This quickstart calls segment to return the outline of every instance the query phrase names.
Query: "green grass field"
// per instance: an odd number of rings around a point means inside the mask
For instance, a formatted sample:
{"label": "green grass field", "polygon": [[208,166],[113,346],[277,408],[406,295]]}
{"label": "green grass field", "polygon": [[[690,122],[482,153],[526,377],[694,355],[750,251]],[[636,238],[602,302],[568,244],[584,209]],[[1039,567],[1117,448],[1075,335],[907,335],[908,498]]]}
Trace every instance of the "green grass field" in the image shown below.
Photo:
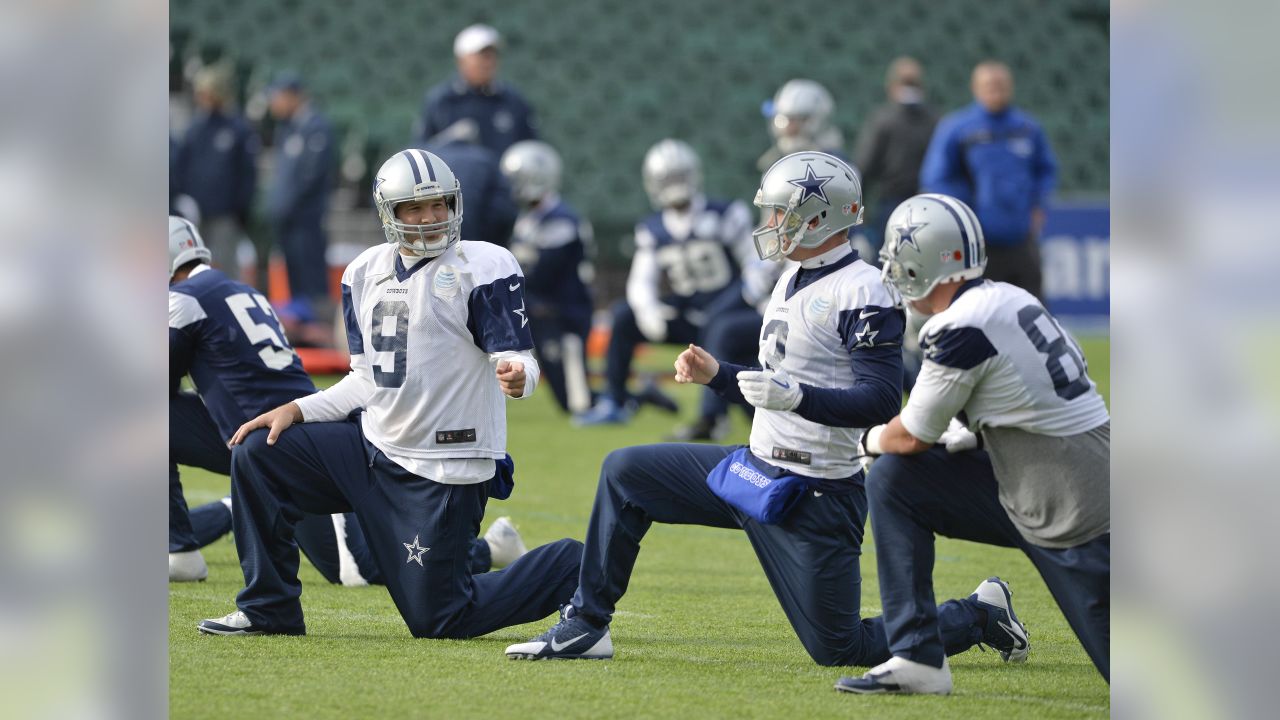
{"label": "green grass field", "polygon": [[[655,524],[645,541],[632,581],[612,626],[616,657],[610,662],[512,662],[503,655],[504,646],[546,630],[552,618],[469,641],[414,640],[408,633],[383,587],[345,588],[328,585],[303,561],[304,604],[309,636],[229,638],[198,635],[195,622],[231,612],[242,580],[232,540],[225,538],[204,549],[211,576],[202,584],[170,584],[169,648],[171,717],[180,718],[518,717],[523,718],[700,717],[1031,718],[1106,717],[1110,712],[1109,687],[1096,673],[1029,561],[1018,551],[942,539],[938,545],[935,579],[939,599],[967,595],[983,578],[997,573],[1012,584],[1017,612],[1033,634],[1030,662],[1019,666],[1004,665],[997,654],[974,649],[950,659],[956,689],[951,697],[865,697],[833,692],[836,677],[863,671],[816,667],[795,638],[742,532]],[[516,492],[509,501],[490,503],[487,519],[510,514],[530,546],[569,536],[582,539],[602,459],[613,448],[657,441],[674,425],[674,418],[647,408],[627,427],[574,430],[558,412],[548,391],[526,401],[509,403],[510,449],[518,467]],[[186,468],[183,477],[190,505],[214,500],[227,493],[228,479]],[[1109,390],[1109,341],[1082,341],[1092,375],[1106,397]],[[873,543],[863,551],[862,613],[880,612]],[[688,413],[695,411],[695,388],[671,386]],[[668,367],[667,348],[657,348],[643,362],[650,369]],[[746,441],[747,426],[735,411],[734,443]]]}

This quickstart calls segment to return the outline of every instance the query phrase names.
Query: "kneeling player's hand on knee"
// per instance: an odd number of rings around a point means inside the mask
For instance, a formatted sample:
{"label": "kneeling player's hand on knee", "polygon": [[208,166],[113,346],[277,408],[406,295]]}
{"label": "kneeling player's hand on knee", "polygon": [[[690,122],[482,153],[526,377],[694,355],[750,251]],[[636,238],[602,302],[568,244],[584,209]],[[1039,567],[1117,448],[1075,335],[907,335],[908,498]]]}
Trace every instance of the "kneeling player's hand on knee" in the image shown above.
{"label": "kneeling player's hand on knee", "polygon": [[695,344],[691,344],[675,359],[675,382],[680,383],[689,383],[708,384],[719,371],[719,363],[711,354]]}
{"label": "kneeling player's hand on knee", "polygon": [[496,376],[502,391],[505,395],[515,398],[519,398],[523,396],[526,380],[526,373],[523,363],[501,360],[496,365]]}
{"label": "kneeling player's hand on knee", "polygon": [[799,384],[783,370],[766,370],[759,371],[742,371],[737,374],[739,388],[744,398],[752,405],[761,409],[784,411],[792,411],[800,404],[803,394]]}
{"label": "kneeling player's hand on knee", "polygon": [[259,428],[269,428],[267,444],[273,446],[280,433],[294,423],[303,421],[303,416],[300,408],[296,402],[290,402],[248,421],[238,428],[228,444],[234,446],[242,443],[249,433]]}

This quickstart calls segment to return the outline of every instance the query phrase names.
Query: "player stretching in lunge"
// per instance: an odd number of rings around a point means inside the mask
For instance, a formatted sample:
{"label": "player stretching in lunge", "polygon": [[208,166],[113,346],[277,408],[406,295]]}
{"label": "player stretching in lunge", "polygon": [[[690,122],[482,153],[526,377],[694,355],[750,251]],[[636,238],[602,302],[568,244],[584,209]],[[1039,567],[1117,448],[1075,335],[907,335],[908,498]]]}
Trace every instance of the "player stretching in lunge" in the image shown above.
{"label": "player stretching in lunge", "polygon": [[[214,634],[305,633],[293,526],[302,512],[355,511],[382,579],[413,636],[463,638],[546,617],[572,593],[582,545],[569,538],[534,549],[503,570],[472,576],[467,559],[489,497],[505,498],[511,491],[511,464],[506,459],[505,396],[519,399],[532,394],[538,380],[518,265],[508,250],[484,242],[458,242],[464,200],[456,178],[443,160],[425,151],[408,149],[389,158],[376,173],[373,195],[389,243],[366,250],[344,271],[341,293],[353,371],[334,386],[283,405],[242,425],[233,438],[233,512],[246,586],[237,597],[238,612],[198,624],[201,631]],[[363,407],[359,420],[348,417]]]}
{"label": "player stretching in lunge", "polygon": [[[863,440],[865,453],[882,455],[869,470],[868,492],[876,533],[882,606],[893,658],[859,678],[842,678],[835,687],[847,692],[949,693],[953,683],[944,655],[948,627],[933,611],[934,534],[1020,549],[1032,560],[1099,672],[1109,680],[1109,416],[1077,346],[1032,294],[1011,284],[982,280],[986,259],[982,229],[970,207],[952,197],[926,193],[903,202],[889,218],[882,255],[885,277],[928,319],[919,334],[925,362],[905,409],[886,425],[870,429]],[[995,602],[1008,602],[1008,587],[979,588]],[[957,415],[981,435],[981,444],[972,431],[949,423]]]}
{"label": "player stretching in lunge", "polygon": [[[767,309],[759,346],[763,369],[730,366],[692,345],[675,360],[676,380],[708,385],[728,398],[756,406],[749,448],[693,444],[661,444],[613,451],[604,462],[586,540],[577,592],[556,625],[533,640],[507,647],[508,658],[609,658],[614,654],[608,623],[624,593],[645,534],[653,522],[744,529],[795,632],[813,659],[821,665],[876,665],[890,657],[882,620],[861,618],[859,558],[867,509],[862,472],[855,458],[858,429],[882,423],[897,413],[901,397],[903,312],[875,269],[859,259],[847,242],[847,229],[861,221],[861,188],[854,168],[824,152],[801,152],[782,158],[765,173],[755,199],[768,221],[753,233],[760,258],[789,258],[801,264],[781,275]],[[1026,640],[1003,596],[995,605],[976,598],[948,601],[938,608],[947,653],[957,653],[981,641],[1007,652]]]}
{"label": "player stretching in lunge", "polygon": [[[232,531],[231,497],[188,510],[179,479],[178,463],[196,466],[223,475],[229,474],[233,455],[226,443],[244,422],[275,406],[316,392],[267,300],[252,287],[234,281],[208,264],[212,256],[195,226],[183,218],[170,216],[168,244],[171,273],[169,295],[170,380],[169,384],[170,514],[170,581],[202,581],[209,572],[199,549]],[[294,524],[294,539],[327,581],[347,585],[382,584],[354,513],[307,516]],[[509,564],[525,552],[523,542],[507,518],[498,518],[483,538],[473,540],[470,554],[473,573]],[[180,380],[189,373],[199,394],[178,391]]]}

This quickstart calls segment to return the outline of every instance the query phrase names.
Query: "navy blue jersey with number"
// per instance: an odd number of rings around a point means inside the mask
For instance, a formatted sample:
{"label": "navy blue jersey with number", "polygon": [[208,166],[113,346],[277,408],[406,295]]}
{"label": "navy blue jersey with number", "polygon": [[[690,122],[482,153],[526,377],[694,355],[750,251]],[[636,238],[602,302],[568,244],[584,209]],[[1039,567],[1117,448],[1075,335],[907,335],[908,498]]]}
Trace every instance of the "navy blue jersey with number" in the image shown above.
{"label": "navy blue jersey with number", "polygon": [[511,249],[524,273],[527,285],[526,295],[535,316],[544,315],[590,319],[593,303],[589,286],[593,272],[591,265],[593,234],[591,225],[579,217],[571,207],[557,198],[522,213],[516,223]]}
{"label": "navy blue jersey with number", "polygon": [[315,391],[315,387],[287,339],[278,319],[265,297],[249,286],[232,280],[220,271],[201,265],[187,278],[170,286],[169,300],[170,375],[171,391],[175,390],[182,376],[189,374],[224,439],[228,439],[241,424],[266,411]]}
{"label": "navy blue jersey with number", "polygon": [[704,200],[698,198],[683,229],[672,231],[672,210],[656,212],[643,220],[636,227],[636,254],[629,283],[653,286],[648,292],[666,304],[681,309],[703,307],[739,278],[741,265],[756,254],[751,239],[751,217],[746,205],[739,201]]}

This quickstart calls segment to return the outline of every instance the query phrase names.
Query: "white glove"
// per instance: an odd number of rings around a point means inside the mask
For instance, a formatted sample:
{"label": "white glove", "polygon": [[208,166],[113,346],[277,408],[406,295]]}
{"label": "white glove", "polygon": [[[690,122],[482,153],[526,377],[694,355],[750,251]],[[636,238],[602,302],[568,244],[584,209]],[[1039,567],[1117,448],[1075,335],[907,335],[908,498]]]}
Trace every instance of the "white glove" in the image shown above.
{"label": "white glove", "polygon": [[639,309],[635,312],[635,317],[638,328],[647,340],[652,343],[661,343],[665,342],[668,330],[668,323],[679,315],[676,308],[663,304],[658,304],[651,307]]}
{"label": "white glove", "polygon": [[950,423],[948,429],[939,437],[938,442],[944,445],[949,453],[956,453],[975,449],[980,446],[980,438],[954,417]]}
{"label": "white glove", "polygon": [[746,400],[752,405],[761,409],[784,411],[792,411],[800,404],[803,394],[798,382],[783,370],[763,370],[761,371],[742,371],[737,374],[739,389]]}
{"label": "white glove", "polygon": [[882,453],[879,441],[880,436],[884,429],[885,425],[878,425],[867,429],[859,438],[857,445],[858,454],[857,459],[863,470],[864,475],[869,472],[876,458]]}

